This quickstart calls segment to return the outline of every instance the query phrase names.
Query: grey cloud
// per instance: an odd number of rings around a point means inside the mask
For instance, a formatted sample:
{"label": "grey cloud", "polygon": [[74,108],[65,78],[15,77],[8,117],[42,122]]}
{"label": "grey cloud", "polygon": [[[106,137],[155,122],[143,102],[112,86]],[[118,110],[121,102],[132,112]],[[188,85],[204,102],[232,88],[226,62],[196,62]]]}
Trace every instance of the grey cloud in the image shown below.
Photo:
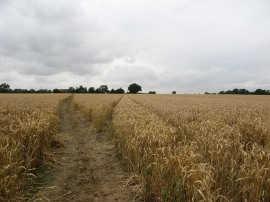
{"label": "grey cloud", "polygon": [[[17,82],[11,79],[12,76],[32,87],[39,85],[48,87],[83,84],[92,86],[106,83],[110,87],[124,87],[133,82],[140,83],[145,91],[154,90],[163,93],[168,93],[174,90],[181,92],[197,92],[225,90],[232,87],[261,88],[270,88],[269,79],[266,75],[270,75],[270,3],[266,0],[222,0],[218,1],[210,0],[201,1],[197,0],[191,0],[145,1],[141,0],[133,1],[117,0],[113,1],[97,0],[90,1],[86,0],[76,1],[69,0],[51,1],[20,0],[8,1],[0,0],[0,60],[1,82],[12,81],[17,86]],[[31,80],[32,84],[26,81]]]}
{"label": "grey cloud", "polygon": [[[14,17],[11,12],[6,11],[6,15],[11,15],[10,21],[7,21],[5,26],[0,28],[0,36],[3,41],[0,46],[1,54],[18,60],[25,61],[25,65],[18,67],[21,73],[30,74],[36,74],[49,75],[63,71],[70,71],[76,74],[94,73],[93,64],[100,64],[109,62],[114,59],[125,54],[128,44],[116,35],[117,31],[113,30],[108,26],[100,23],[94,18],[83,13],[79,13],[78,9],[71,9],[76,5],[70,2],[68,6],[62,3],[58,4],[49,4],[44,1],[32,1],[33,7],[20,3],[8,5],[7,10],[12,9],[16,9],[16,14]],[[88,68],[84,68],[87,63]],[[31,61],[31,65],[27,64]]]}

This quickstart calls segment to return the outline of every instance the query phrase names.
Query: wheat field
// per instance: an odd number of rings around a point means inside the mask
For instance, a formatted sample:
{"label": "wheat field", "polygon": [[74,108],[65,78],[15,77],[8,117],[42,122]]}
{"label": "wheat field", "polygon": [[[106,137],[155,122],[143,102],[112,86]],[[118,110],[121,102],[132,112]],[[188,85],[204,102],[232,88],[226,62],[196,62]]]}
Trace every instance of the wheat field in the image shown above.
{"label": "wheat field", "polygon": [[109,130],[112,117],[113,110],[114,108],[122,97],[124,95],[114,94],[96,94],[92,95],[82,94],[76,94],[73,99],[75,107],[80,110],[83,114],[89,121],[93,123],[94,127],[96,128],[98,132]]}
{"label": "wheat field", "polygon": [[[138,104],[146,109],[140,109],[140,113],[150,114],[152,113],[161,117],[166,126],[171,126],[174,130],[173,134],[167,134],[161,145],[156,146],[151,148],[151,153],[141,153],[140,157],[145,157],[152,160],[148,163],[148,167],[151,171],[149,182],[147,182],[147,187],[162,200],[169,201],[176,199],[191,201],[193,200],[218,201],[270,201],[270,130],[270,98],[262,96],[226,96],[214,95],[210,96],[206,95],[179,95],[175,96],[169,95],[129,95],[129,102],[133,102],[132,106],[138,109],[135,105]],[[146,123],[139,122],[144,125],[141,130],[145,133],[145,127],[153,127],[143,136],[147,137],[142,142],[156,141],[148,138],[151,137],[156,137],[159,141],[163,139],[155,134],[162,134],[160,128],[166,129],[153,118]],[[145,175],[145,179],[149,178],[149,170],[141,172]],[[128,111],[123,111],[117,115],[127,116]],[[159,132],[155,132],[155,128],[159,128]],[[171,144],[164,144],[167,140]],[[137,134],[134,134],[134,139],[136,139]],[[133,119],[139,121],[137,117]]]}
{"label": "wheat field", "polygon": [[[82,109],[86,113],[90,111],[89,116],[93,119],[102,112],[102,122],[106,120],[106,112],[113,111],[110,116],[116,150],[121,155],[123,160],[133,174],[130,183],[134,183],[139,196],[144,200],[169,201],[270,201],[270,145],[269,141],[270,135],[270,97],[264,96],[240,96],[218,95],[129,95],[122,96],[122,99],[108,95],[77,97],[78,101],[89,107]],[[100,112],[94,113],[93,108],[97,111],[98,107]]]}
{"label": "wheat field", "polygon": [[0,201],[21,201],[25,200],[26,186],[30,184],[35,177],[35,169],[44,163],[48,157],[49,153],[49,150],[53,145],[54,136],[57,131],[59,122],[59,113],[60,105],[69,95],[34,95],[24,94],[20,95],[4,94],[0,94]]}
{"label": "wheat field", "polygon": [[[152,95],[82,94],[74,94],[73,103],[95,127],[97,132],[106,131],[113,137],[115,149],[130,172],[130,178],[127,182],[136,192],[138,199],[146,201],[270,201],[270,97],[266,96],[209,95]],[[0,158],[1,162],[0,173],[0,193],[1,199],[7,199],[16,194],[17,199],[21,199],[20,191],[32,175],[31,170],[43,162],[58,125],[60,104],[66,99],[68,95],[37,95],[33,96],[21,95],[0,95],[0,119]]]}

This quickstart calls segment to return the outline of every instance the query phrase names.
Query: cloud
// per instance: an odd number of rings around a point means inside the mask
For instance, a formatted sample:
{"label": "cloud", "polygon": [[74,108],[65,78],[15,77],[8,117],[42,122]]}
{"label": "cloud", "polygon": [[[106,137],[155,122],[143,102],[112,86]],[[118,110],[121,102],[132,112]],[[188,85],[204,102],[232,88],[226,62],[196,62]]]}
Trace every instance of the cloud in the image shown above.
{"label": "cloud", "polygon": [[[124,55],[127,48],[126,42],[119,37],[120,33],[109,25],[101,22],[86,13],[80,13],[79,7],[70,2],[66,4],[61,1],[57,4],[52,1],[38,1],[33,1],[30,5],[26,5],[19,1],[15,3],[7,6],[5,12],[7,20],[5,26],[1,26],[0,36],[3,41],[0,47],[1,55],[14,58],[14,60],[19,60],[25,63],[24,65],[21,64],[17,67],[21,73],[25,74],[44,75],[49,75],[63,71],[70,71],[76,74],[84,74],[87,72],[94,73],[92,65],[106,63],[120,56]],[[86,63],[88,66],[87,70],[85,67]]]}
{"label": "cloud", "polygon": [[115,88],[121,87],[125,88],[131,83],[136,82],[142,85],[144,91],[155,90],[162,93],[169,93],[173,90],[184,93],[201,93],[205,91],[213,91],[226,90],[233,87],[244,88],[270,88],[269,79],[266,75],[270,74],[270,3],[266,0],[222,0],[218,1],[210,0],[201,1],[197,0],[170,0],[166,1],[120,0],[109,1],[101,0],[82,1],[62,0],[57,1],[49,0],[20,0],[8,1],[0,0],[0,69],[1,73],[0,82],[10,82],[11,87],[17,87],[38,88],[42,86],[49,88],[54,88],[58,86],[62,88],[79,85],[96,86],[106,84]]}

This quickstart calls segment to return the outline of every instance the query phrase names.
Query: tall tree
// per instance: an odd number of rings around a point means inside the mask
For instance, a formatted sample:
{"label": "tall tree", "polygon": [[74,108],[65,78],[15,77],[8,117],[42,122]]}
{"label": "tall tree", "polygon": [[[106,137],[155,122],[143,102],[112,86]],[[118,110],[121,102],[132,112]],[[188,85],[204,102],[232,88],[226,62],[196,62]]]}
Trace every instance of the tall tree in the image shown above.
{"label": "tall tree", "polygon": [[87,88],[82,86],[81,84],[79,88],[76,88],[76,93],[87,93]]}
{"label": "tall tree", "polygon": [[117,90],[116,88],[115,93],[120,94],[124,94],[125,92],[125,90],[121,88],[118,89]]}
{"label": "tall tree", "polygon": [[56,93],[60,93],[60,90],[58,89],[53,89],[53,91],[51,92]]}
{"label": "tall tree", "polygon": [[131,84],[130,84],[128,88],[129,92],[133,94],[135,94],[139,92],[139,91],[143,91],[142,90],[141,86],[135,83]]}
{"label": "tall tree", "polygon": [[116,93],[116,90],[112,88],[110,92],[111,93],[113,94]]}
{"label": "tall tree", "polygon": [[69,87],[68,92],[71,93],[75,93],[76,91],[77,90],[73,87]]}
{"label": "tall tree", "polygon": [[88,93],[95,93],[95,88],[94,87],[90,87],[88,90]]}
{"label": "tall tree", "polygon": [[102,93],[108,93],[108,86],[106,85],[101,85],[99,88],[99,92]]}
{"label": "tall tree", "polygon": [[0,86],[0,91],[1,93],[5,93],[12,92],[11,88],[10,90],[10,85],[6,83],[2,83]]}

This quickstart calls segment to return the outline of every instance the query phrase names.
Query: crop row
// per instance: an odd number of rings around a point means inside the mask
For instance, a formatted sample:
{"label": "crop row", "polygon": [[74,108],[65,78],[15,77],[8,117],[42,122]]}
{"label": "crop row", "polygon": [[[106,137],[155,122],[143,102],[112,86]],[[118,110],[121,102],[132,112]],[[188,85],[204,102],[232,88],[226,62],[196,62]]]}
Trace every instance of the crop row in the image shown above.
{"label": "crop row", "polygon": [[[179,144],[192,145],[192,151],[194,155],[199,157],[199,162],[206,167],[206,171],[207,181],[196,180],[192,185],[200,184],[205,186],[204,191],[198,187],[192,191],[200,190],[202,193],[200,199],[208,200],[241,201],[270,201],[270,102],[270,98],[262,96],[199,96],[181,95],[177,96],[161,95],[152,96],[138,95],[130,95],[133,101],[149,109],[160,116],[166,123],[172,125],[176,130],[176,137],[174,145]],[[203,169],[199,168],[188,168],[188,170],[196,173]],[[191,185],[186,185],[185,190],[190,190]],[[176,197],[172,190],[170,199]],[[195,195],[187,200],[197,200]],[[176,153],[178,159],[181,155],[180,153]],[[183,176],[183,171],[178,173]]]}
{"label": "crop row", "polygon": [[268,97],[258,96],[222,96],[168,95],[124,95],[121,100],[119,96],[106,95],[90,96],[76,95],[75,100],[80,109],[91,119],[98,130],[107,129],[103,127],[110,125],[109,129],[113,132],[116,149],[122,156],[123,160],[133,173],[133,182],[136,186],[138,192],[145,200],[172,201],[270,201],[270,195],[270,106]]}
{"label": "crop row", "polygon": [[93,95],[81,94],[77,94],[79,95],[74,95],[74,96],[73,100],[76,108],[80,110],[87,119],[93,123],[98,132],[108,130],[110,124],[109,124],[112,119],[112,115],[114,107],[115,107],[123,95],[115,94],[97,94]]}
{"label": "crop row", "polygon": [[0,98],[0,201],[7,201],[11,200],[16,201],[24,200],[25,195],[24,195],[26,186],[32,182],[34,175],[35,169],[44,163],[47,159],[49,154],[49,150],[53,145],[54,136],[57,131],[59,122],[59,113],[60,105],[69,95],[1,95]]}

